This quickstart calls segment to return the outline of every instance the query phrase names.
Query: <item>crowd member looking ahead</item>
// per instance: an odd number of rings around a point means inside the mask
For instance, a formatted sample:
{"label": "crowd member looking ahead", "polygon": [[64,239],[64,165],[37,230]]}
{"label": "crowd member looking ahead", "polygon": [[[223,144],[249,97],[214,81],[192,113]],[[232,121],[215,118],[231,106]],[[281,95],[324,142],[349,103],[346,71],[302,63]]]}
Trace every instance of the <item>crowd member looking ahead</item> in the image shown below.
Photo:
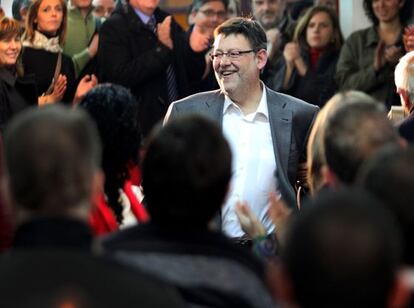
{"label": "crowd member looking ahead", "polygon": [[25,73],[34,74],[38,93],[42,95],[38,99],[40,104],[54,103],[60,101],[71,102],[73,97],[76,86],[74,67],[71,58],[62,53],[62,45],[66,37],[67,21],[67,8],[64,0],[35,0],[30,6],[27,14],[26,27],[22,40],[23,45],[22,60]]}
{"label": "crowd member looking ahead", "polygon": [[323,6],[315,6],[308,10],[306,14],[300,19],[295,30],[294,40],[285,46],[283,54],[283,61],[280,61],[274,77],[271,77],[269,86],[275,90],[279,90],[318,106],[323,106],[329,98],[333,96],[337,88],[334,78],[336,66],[343,40],[338,20],[335,12],[328,8]]}
{"label": "crowd member looking ahead", "polygon": [[[12,116],[29,106],[45,103],[44,98],[38,96],[35,77],[33,74],[25,74],[24,70],[19,60],[21,55],[22,45],[20,37],[22,32],[22,28],[18,22],[5,16],[0,22],[0,106],[0,130],[3,130],[6,124]],[[74,96],[74,102],[78,102],[83,95],[91,88],[96,85],[97,81],[95,77],[88,76],[80,81]]]}
{"label": "crowd member looking ahead", "polygon": [[395,88],[393,85],[393,74],[394,68],[399,59],[404,53],[404,49],[402,39],[403,28],[411,13],[411,1],[397,0],[364,0],[364,7],[367,17],[372,21],[372,27],[354,32],[346,41],[341,51],[337,66],[336,80],[341,90],[358,90],[363,91],[372,96],[380,102],[384,102],[389,106],[394,102],[395,98],[399,101],[395,94]]}

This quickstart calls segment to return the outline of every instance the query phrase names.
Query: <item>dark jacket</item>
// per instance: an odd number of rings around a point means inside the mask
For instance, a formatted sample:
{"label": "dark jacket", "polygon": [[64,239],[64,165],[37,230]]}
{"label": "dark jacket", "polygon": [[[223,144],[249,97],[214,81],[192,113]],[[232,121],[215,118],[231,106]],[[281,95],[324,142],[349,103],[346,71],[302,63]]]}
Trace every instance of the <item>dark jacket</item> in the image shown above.
{"label": "dark jacket", "polygon": [[408,117],[401,121],[397,126],[400,136],[407,140],[410,144],[414,144],[414,108],[412,108]]}
{"label": "dark jacket", "polygon": [[[118,260],[160,277],[184,290],[185,295],[192,294],[190,301],[187,295],[186,301],[193,304],[198,300],[203,304],[209,307],[274,307],[273,303],[265,285],[265,268],[248,250],[234,245],[230,240],[220,233],[209,231],[205,229],[191,229],[161,226],[154,223],[150,223],[126,229],[112,235],[103,242],[104,249],[113,254]],[[221,305],[211,305],[215,297]],[[194,296],[195,292],[199,296]]]}
{"label": "dark jacket", "polygon": [[[173,65],[177,83],[179,97],[184,97],[189,93],[188,80],[194,80],[201,77],[203,71],[196,69],[204,65],[193,65],[199,61],[204,61],[204,53],[196,54],[191,50],[185,39],[185,33],[174,20],[171,24],[171,33],[174,47],[173,51],[160,42],[155,33],[144,24],[130,5],[125,4],[113,13],[109,19],[102,25],[100,32],[98,59],[98,64],[100,68],[100,80],[104,82],[110,82],[122,85],[130,89],[139,101],[140,107],[140,121],[144,136],[148,133],[155,123],[163,118],[170,103],[167,97],[167,86],[166,71],[169,64]],[[154,13],[157,23],[161,22],[169,15],[157,8]]]}
{"label": "dark jacket", "polygon": [[[24,67],[25,74],[33,74],[35,77],[36,84],[39,95],[41,95],[47,91],[54,77],[58,57],[58,53],[54,53],[43,49],[37,49],[29,47],[24,47],[22,59]],[[60,74],[65,75],[67,79],[67,84],[66,91],[62,100],[64,102],[70,104],[72,103],[76,88],[76,80],[74,66],[71,58],[64,54],[62,54],[62,58]]]}
{"label": "dark jacket", "polygon": [[321,107],[337,92],[337,86],[334,79],[339,52],[338,50],[328,50],[321,54],[314,69],[311,68],[311,64],[310,55],[308,50],[302,50],[301,54],[308,68],[307,73],[303,76],[299,75],[295,68],[293,72],[288,84],[287,88],[283,88],[283,84],[286,72],[286,63],[283,58],[273,76],[269,81],[268,86],[274,90],[282,92],[293,96],[315,105]]}
{"label": "dark jacket", "polygon": [[5,68],[0,68],[0,130],[3,131],[8,121],[17,113],[28,107],[37,105],[38,100],[38,96],[35,81],[33,75],[28,75],[21,77],[16,77],[13,72]]}
{"label": "dark jacket", "polygon": [[[143,273],[99,257],[93,256],[91,252],[92,237],[87,225],[79,221],[62,218],[52,219],[45,218],[30,221],[20,226],[17,230],[13,248],[0,257],[0,307],[43,307],[48,308],[60,306],[66,301],[80,307],[183,307],[183,303],[175,290],[169,286]],[[21,295],[23,285],[25,295]]]}

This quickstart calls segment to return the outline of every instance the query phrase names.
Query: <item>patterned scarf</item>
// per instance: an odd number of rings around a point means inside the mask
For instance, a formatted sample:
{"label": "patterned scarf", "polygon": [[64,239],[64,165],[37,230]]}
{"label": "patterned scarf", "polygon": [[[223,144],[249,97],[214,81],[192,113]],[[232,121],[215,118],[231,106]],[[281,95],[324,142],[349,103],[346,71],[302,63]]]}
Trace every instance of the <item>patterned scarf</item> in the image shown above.
{"label": "patterned scarf", "polygon": [[40,32],[36,30],[34,34],[33,43],[28,40],[23,41],[23,46],[38,49],[43,49],[50,52],[55,53],[57,53],[62,52],[62,48],[59,44],[59,36],[49,38]]}

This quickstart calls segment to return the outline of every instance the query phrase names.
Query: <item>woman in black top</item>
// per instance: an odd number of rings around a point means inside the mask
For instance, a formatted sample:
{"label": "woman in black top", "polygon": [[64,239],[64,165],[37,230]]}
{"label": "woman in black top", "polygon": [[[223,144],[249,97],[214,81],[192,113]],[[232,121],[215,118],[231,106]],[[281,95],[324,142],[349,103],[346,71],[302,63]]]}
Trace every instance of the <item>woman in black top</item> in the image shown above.
{"label": "woman in black top", "polygon": [[20,39],[21,31],[21,27],[19,23],[13,19],[5,17],[0,20],[0,130],[4,130],[6,123],[10,120],[12,116],[30,105],[37,105],[37,94],[36,87],[33,76],[28,75],[24,76],[22,68],[18,61],[22,47]]}
{"label": "woman in black top", "polygon": [[[66,33],[67,15],[67,8],[64,0],[35,0],[29,8],[26,25],[26,30],[23,36],[23,51],[22,60],[25,73],[34,73],[39,96],[39,105],[62,101],[71,104],[76,86],[74,66],[71,58],[63,54],[61,46],[65,38]],[[61,63],[58,64],[58,57],[61,57]]]}
{"label": "woman in black top", "polygon": [[312,104],[323,106],[335,93],[337,89],[334,79],[336,65],[343,40],[336,14],[329,8],[322,6],[315,6],[308,10],[306,14],[300,19],[294,33],[294,40],[286,45],[283,54],[283,58],[272,79],[269,86],[275,90],[283,92],[304,100]]}

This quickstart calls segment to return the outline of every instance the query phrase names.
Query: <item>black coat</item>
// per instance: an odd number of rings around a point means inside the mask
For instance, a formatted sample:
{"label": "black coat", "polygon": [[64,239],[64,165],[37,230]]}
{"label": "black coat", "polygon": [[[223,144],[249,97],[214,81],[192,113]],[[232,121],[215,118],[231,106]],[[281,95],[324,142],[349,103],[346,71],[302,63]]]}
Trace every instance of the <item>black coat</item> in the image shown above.
{"label": "black coat", "polygon": [[[155,33],[144,24],[130,5],[126,4],[115,11],[107,21],[101,26],[98,55],[98,63],[100,70],[100,80],[104,82],[110,82],[122,85],[130,89],[137,99],[140,105],[140,121],[144,136],[148,134],[154,124],[163,118],[170,103],[167,97],[167,89],[166,70],[169,65],[173,64],[177,82],[179,98],[189,94],[188,80],[200,79],[204,68],[204,58],[203,53],[193,53],[186,41],[184,32],[174,20],[171,25],[171,33],[174,47],[172,51],[159,41]],[[157,8],[154,13],[157,23],[161,22],[169,15]]]}
{"label": "black coat", "polygon": [[13,72],[5,68],[0,68],[0,130],[3,131],[7,123],[14,115],[28,107],[37,105],[38,97],[36,86],[33,75],[28,75],[21,77],[15,77]]}
{"label": "black coat", "polygon": [[[47,91],[54,77],[58,57],[58,53],[51,52],[44,49],[37,49],[29,47],[24,47],[22,58],[25,74],[34,74],[37,88],[39,95],[41,95]],[[65,75],[67,79],[67,89],[62,100],[62,101],[70,104],[72,103],[76,88],[76,80],[74,66],[71,58],[66,55],[62,54],[62,60],[60,74]]]}

